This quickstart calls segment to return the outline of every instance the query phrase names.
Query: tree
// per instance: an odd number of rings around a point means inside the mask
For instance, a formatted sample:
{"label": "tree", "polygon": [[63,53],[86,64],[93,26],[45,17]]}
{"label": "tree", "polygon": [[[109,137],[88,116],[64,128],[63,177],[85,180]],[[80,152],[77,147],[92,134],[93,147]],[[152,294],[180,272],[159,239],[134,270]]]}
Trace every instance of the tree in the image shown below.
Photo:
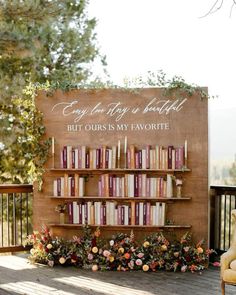
{"label": "tree", "polygon": [[[1,130],[0,139],[0,181],[24,182],[33,180],[46,158],[47,149],[50,145],[49,141],[39,143],[44,132],[40,115],[34,106],[35,89],[32,84],[50,84],[52,88],[68,89],[71,85],[75,87],[87,80],[92,75],[91,66],[95,59],[101,60],[101,65],[105,65],[105,60],[99,53],[96,43],[96,37],[94,30],[96,23],[94,18],[88,18],[86,11],[88,1],[84,0],[0,0],[0,126]],[[22,92],[26,87],[26,91]]]}

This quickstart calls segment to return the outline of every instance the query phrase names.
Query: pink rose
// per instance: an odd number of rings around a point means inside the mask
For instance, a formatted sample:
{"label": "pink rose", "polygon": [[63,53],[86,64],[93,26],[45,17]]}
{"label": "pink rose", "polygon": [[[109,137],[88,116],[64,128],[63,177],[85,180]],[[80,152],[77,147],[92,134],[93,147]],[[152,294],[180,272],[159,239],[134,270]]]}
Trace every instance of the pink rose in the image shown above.
{"label": "pink rose", "polygon": [[140,259],[138,259],[135,261],[136,265],[141,266],[142,264],[142,260]]}
{"label": "pink rose", "polygon": [[89,253],[88,256],[88,260],[92,260],[93,258],[93,254]]}
{"label": "pink rose", "polygon": [[143,258],[144,254],[145,253],[138,253],[137,257],[138,255],[138,258]]}
{"label": "pink rose", "polygon": [[111,251],[105,250],[103,252],[103,256],[107,258],[109,257],[111,253],[109,252]]}

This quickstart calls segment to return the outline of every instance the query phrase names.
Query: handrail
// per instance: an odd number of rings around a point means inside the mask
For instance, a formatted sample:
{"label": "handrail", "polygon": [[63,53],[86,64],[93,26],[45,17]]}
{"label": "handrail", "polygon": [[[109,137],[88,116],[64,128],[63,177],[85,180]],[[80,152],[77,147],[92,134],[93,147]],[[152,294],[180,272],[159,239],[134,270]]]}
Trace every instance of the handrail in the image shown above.
{"label": "handrail", "polygon": [[214,185],[210,186],[211,191],[210,196],[210,246],[215,249],[219,252],[226,251],[230,246],[232,232],[231,223],[231,211],[236,208],[236,186],[228,185]]}
{"label": "handrail", "polygon": [[28,193],[33,192],[33,185],[29,184],[0,184],[0,193]]}

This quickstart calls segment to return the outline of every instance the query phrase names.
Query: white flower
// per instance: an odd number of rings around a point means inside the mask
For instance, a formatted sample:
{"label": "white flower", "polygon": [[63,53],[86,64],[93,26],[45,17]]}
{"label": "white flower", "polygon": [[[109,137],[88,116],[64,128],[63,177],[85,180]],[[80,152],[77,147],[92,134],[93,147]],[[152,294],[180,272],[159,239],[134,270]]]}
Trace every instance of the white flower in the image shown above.
{"label": "white flower", "polygon": [[111,248],[114,244],[114,240],[110,240],[110,243],[109,241]]}
{"label": "white flower", "polygon": [[4,150],[5,146],[1,141],[0,144],[0,150]]}

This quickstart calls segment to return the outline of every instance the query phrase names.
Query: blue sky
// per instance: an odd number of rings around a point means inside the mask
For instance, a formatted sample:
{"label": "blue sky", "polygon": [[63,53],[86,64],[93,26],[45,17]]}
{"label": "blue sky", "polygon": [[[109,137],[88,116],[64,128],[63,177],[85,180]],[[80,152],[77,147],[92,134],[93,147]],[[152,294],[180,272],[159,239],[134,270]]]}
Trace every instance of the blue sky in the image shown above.
{"label": "blue sky", "polygon": [[236,114],[235,84],[236,68],[236,40],[235,36],[236,30],[236,5],[230,18],[232,0],[225,1],[223,6],[217,13],[201,18],[210,8],[216,0],[144,0],[90,0],[89,9],[89,15],[95,17],[98,23],[96,29],[98,42],[102,53],[107,56],[108,68],[111,78],[116,83],[121,83],[125,77],[133,77],[145,74],[148,70],[155,71],[162,69],[170,77],[177,75],[181,76],[188,82],[208,87],[210,95],[218,95],[218,98],[209,100],[210,152],[211,159],[216,160],[226,159],[233,160],[236,149],[236,135],[232,134],[232,128],[236,123],[234,113]]}

